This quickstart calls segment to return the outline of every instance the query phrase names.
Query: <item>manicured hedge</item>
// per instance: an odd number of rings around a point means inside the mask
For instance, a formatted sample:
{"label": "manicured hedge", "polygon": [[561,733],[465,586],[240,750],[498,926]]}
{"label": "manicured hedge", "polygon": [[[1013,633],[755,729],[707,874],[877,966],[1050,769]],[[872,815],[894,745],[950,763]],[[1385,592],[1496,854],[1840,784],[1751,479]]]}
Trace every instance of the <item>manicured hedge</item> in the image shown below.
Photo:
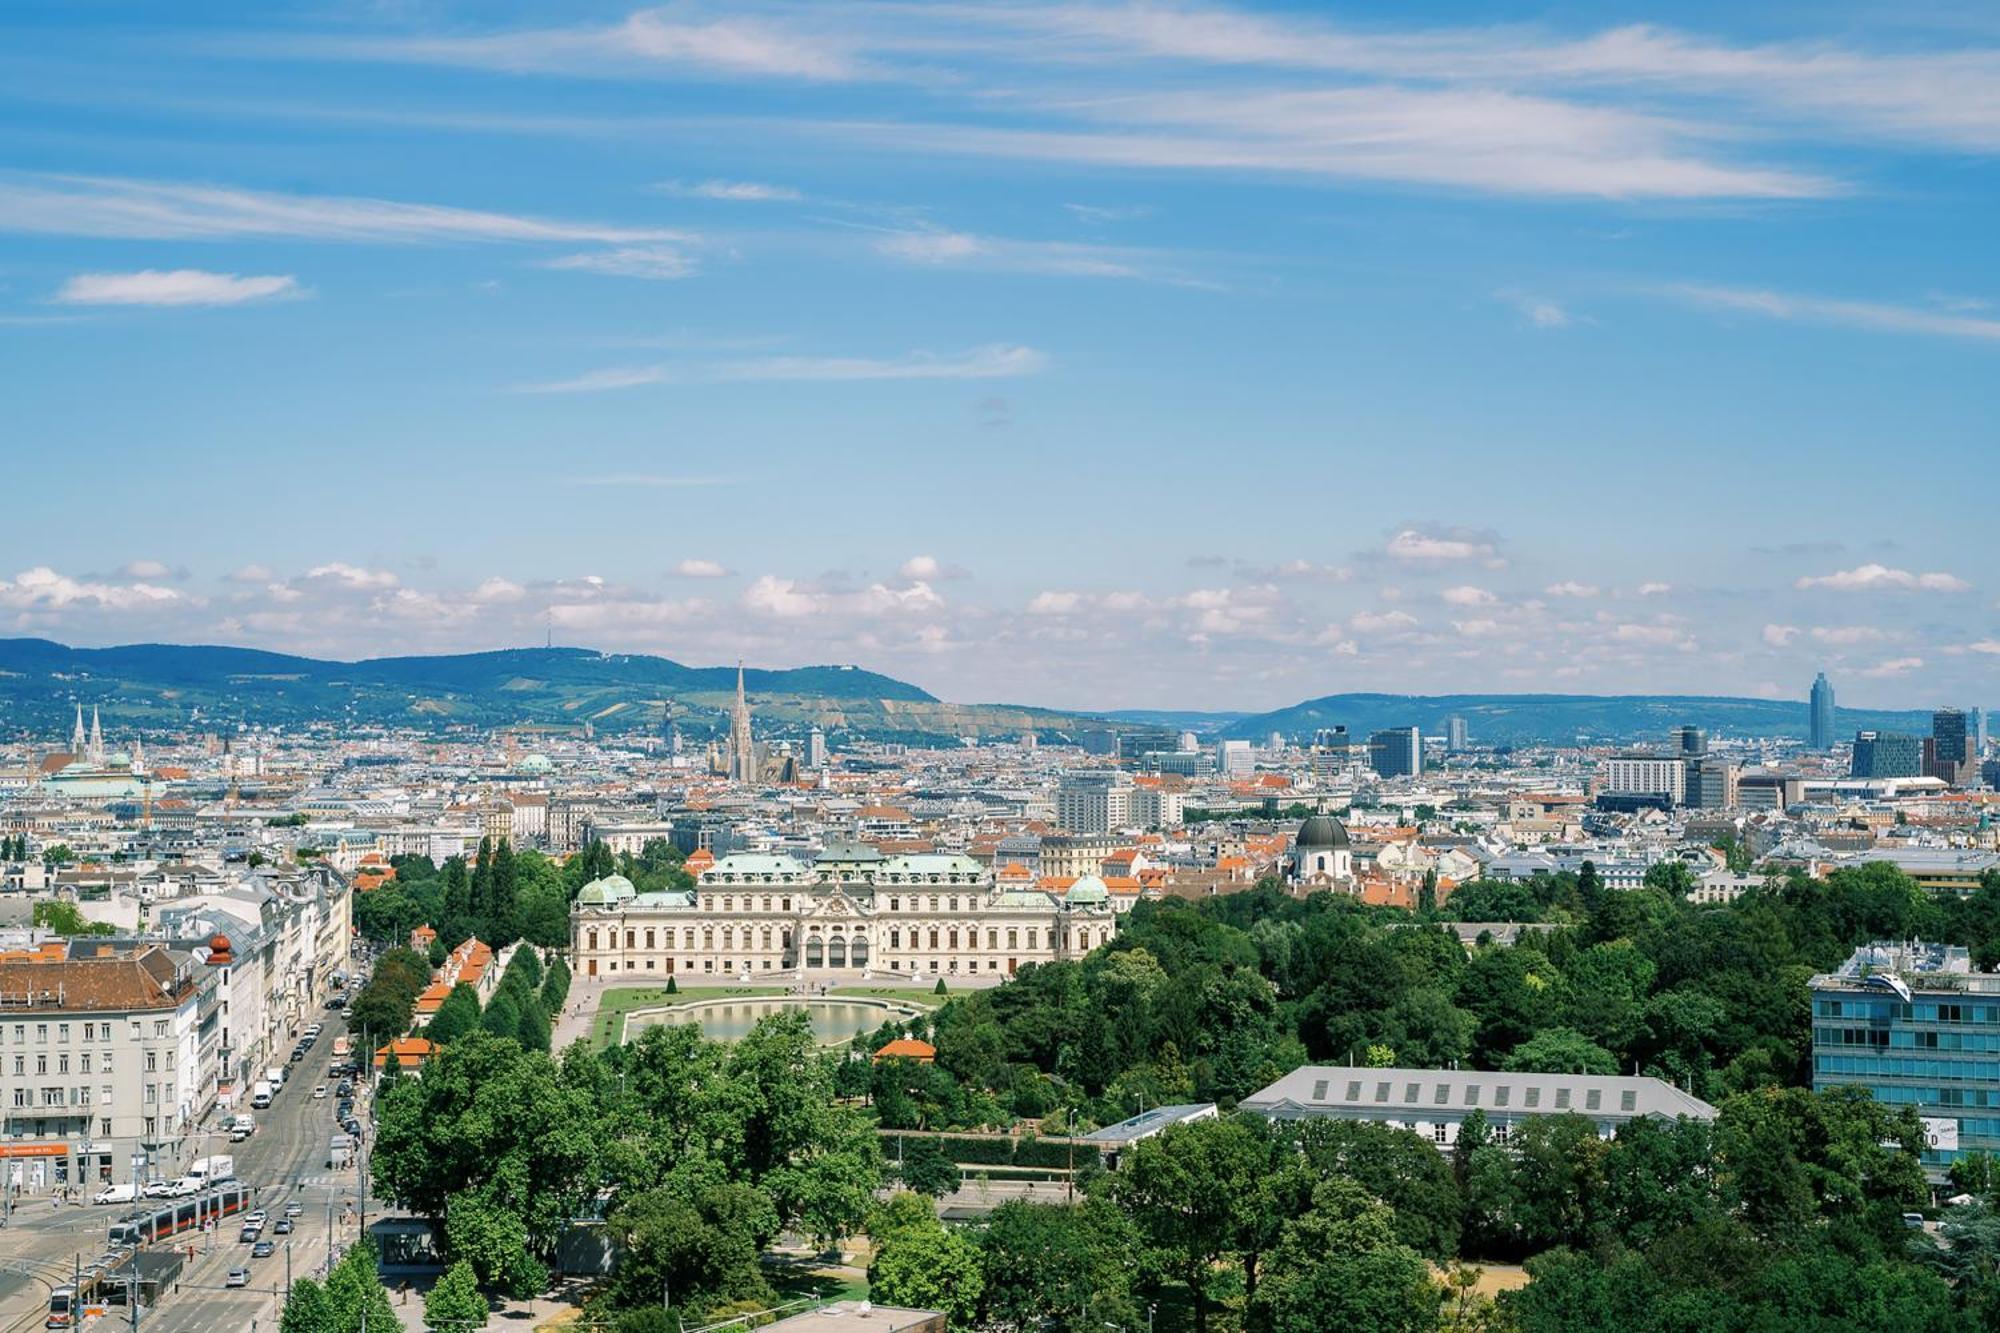
{"label": "manicured hedge", "polygon": [[[1073,1149],[1067,1144],[1032,1138],[1013,1140],[1005,1137],[967,1138],[944,1136],[935,1140],[948,1159],[962,1166],[1023,1166],[1053,1168],[1084,1167],[1089,1159],[1098,1155],[1096,1149],[1078,1145]],[[932,1136],[890,1133],[882,1136],[883,1156],[890,1161],[895,1161],[898,1139],[914,1142]]]}

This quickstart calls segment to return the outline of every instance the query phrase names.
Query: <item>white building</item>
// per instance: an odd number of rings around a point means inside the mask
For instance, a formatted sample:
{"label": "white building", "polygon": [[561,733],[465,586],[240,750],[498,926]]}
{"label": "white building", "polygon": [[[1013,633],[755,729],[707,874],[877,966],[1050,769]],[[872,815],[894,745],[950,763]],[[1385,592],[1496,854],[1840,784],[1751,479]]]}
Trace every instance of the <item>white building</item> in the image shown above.
{"label": "white building", "polygon": [[1681,758],[1639,753],[1612,756],[1604,761],[1602,790],[1610,793],[1668,795],[1676,806],[1683,804],[1685,796],[1685,768]]}
{"label": "white building", "polygon": [[623,876],[609,876],[585,886],[572,910],[571,966],[579,976],[706,976],[767,977],[776,973],[821,974],[844,971],[931,976],[1006,976],[1029,964],[1079,956],[1111,940],[1117,923],[1103,880],[1085,875],[1060,897],[1046,891],[999,888],[988,869],[965,856],[939,853],[886,857],[864,845],[835,845],[809,862],[782,855],[733,853],[703,871],[693,891],[639,894]]}

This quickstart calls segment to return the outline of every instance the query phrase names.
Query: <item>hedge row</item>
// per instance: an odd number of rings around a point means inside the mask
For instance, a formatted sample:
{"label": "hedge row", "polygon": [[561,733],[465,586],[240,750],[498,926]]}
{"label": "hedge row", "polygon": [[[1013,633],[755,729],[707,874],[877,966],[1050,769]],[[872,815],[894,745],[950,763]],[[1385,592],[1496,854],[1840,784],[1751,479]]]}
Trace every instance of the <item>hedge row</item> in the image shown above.
{"label": "hedge row", "polygon": [[[1004,1137],[968,1138],[946,1136],[933,1139],[946,1157],[960,1166],[1027,1166],[1052,1168],[1085,1167],[1099,1150],[1079,1145],[1072,1149],[1070,1145],[1033,1138],[1012,1139]],[[892,1161],[896,1158],[898,1141],[902,1139],[905,1152],[914,1143],[933,1138],[928,1135],[888,1133],[882,1136],[883,1156]]]}

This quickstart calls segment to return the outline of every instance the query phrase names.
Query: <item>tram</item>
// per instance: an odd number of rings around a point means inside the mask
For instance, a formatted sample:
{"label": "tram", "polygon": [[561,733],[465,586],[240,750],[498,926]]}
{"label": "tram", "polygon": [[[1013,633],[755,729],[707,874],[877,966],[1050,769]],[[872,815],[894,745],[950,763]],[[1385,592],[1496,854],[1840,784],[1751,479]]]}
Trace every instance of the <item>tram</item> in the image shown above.
{"label": "tram", "polygon": [[217,1228],[225,1218],[247,1210],[252,1202],[250,1186],[232,1183],[195,1198],[163,1201],[152,1210],[131,1214],[110,1225],[108,1238],[112,1244],[134,1246],[158,1242],[180,1235],[199,1232],[204,1227]]}

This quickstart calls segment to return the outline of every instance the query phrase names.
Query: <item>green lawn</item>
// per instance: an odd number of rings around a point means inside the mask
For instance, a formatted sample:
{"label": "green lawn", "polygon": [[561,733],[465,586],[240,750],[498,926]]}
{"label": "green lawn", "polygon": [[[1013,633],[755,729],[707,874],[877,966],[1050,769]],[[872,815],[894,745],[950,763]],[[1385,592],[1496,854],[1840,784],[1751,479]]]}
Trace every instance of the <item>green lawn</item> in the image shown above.
{"label": "green lawn", "polygon": [[[917,987],[903,987],[876,985],[846,985],[832,987],[828,994],[835,997],[857,997],[880,998],[905,1002],[922,1007],[932,1007],[940,1001],[932,985]],[[969,994],[973,988],[960,987],[947,987],[947,996]]]}
{"label": "green lawn", "polygon": [[621,1032],[624,1016],[633,1010],[703,1000],[781,996],[788,993],[784,987],[734,986],[688,986],[670,994],[661,986],[644,986],[611,988],[602,993],[591,1027],[591,1038],[596,1047],[603,1048],[613,1043]]}

